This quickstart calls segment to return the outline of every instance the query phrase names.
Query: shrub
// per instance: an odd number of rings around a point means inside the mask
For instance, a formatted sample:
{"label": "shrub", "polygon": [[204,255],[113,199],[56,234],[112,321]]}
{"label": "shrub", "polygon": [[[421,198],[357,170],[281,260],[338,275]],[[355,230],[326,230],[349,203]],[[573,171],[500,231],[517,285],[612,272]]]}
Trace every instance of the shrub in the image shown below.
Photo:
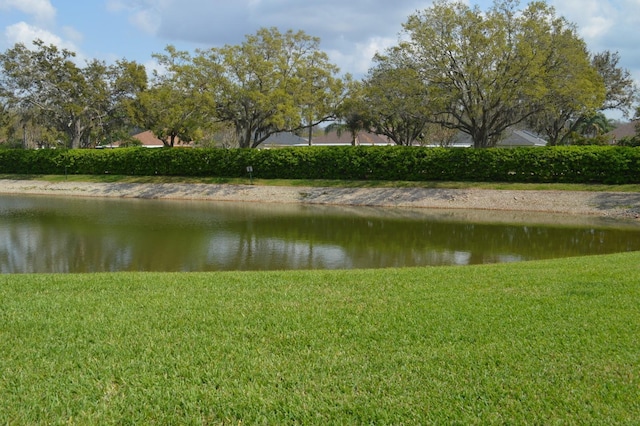
{"label": "shrub", "polygon": [[584,146],[593,145],[602,146],[611,145],[613,141],[611,136],[604,134],[605,135],[587,136],[581,135],[574,132],[571,136],[570,141],[571,145],[580,146]]}
{"label": "shrub", "polygon": [[90,150],[0,150],[0,173],[25,174],[88,174],[153,175],[236,178],[247,176],[247,167],[252,166],[256,178],[371,180],[523,182],[616,183],[640,183],[640,148],[621,146],[576,146],[508,149],[428,148],[389,146],[385,147],[346,147],[302,147],[268,150],[192,148],[129,148]]}
{"label": "shrub", "polygon": [[636,135],[636,136],[629,137],[631,136],[624,137],[617,141],[617,145],[619,146],[636,147],[640,146],[640,136]]}

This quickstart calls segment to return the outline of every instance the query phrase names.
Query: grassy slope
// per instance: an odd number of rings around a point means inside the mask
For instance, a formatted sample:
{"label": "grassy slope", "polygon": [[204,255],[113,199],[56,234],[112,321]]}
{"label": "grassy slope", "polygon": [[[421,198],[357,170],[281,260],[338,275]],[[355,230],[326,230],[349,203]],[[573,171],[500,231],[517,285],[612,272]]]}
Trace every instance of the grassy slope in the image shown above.
{"label": "grassy slope", "polygon": [[210,423],[388,423],[423,424],[427,423],[590,424],[634,423],[640,416],[640,252],[608,256],[486,266],[380,270],[163,274],[129,273],[86,275],[0,275],[0,424],[63,423],[92,424],[155,423],[159,424]]}

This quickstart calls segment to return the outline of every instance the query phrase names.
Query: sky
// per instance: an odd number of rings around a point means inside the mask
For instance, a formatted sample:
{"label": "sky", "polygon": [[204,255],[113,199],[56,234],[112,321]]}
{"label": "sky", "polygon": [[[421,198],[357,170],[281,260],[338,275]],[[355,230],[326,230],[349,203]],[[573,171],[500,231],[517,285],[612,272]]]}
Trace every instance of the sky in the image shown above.
{"label": "sky", "polygon": [[[134,60],[152,69],[154,64],[151,54],[163,52],[167,44],[188,52],[196,49],[242,43],[246,35],[253,34],[261,27],[276,27],[282,30],[302,30],[321,39],[321,48],[342,71],[358,78],[366,74],[374,54],[396,44],[403,24],[410,15],[431,5],[431,0],[325,0],[321,2],[305,0],[10,0],[0,0],[0,51],[4,51],[19,42],[29,45],[35,38],[74,51],[80,59],[98,59],[110,62],[120,59]],[[611,51],[621,53],[621,66],[631,71],[635,80],[640,83],[640,0],[546,0],[557,12],[575,25],[591,52]],[[491,6],[493,0],[465,0],[485,10]],[[529,2],[521,1],[521,8]]]}

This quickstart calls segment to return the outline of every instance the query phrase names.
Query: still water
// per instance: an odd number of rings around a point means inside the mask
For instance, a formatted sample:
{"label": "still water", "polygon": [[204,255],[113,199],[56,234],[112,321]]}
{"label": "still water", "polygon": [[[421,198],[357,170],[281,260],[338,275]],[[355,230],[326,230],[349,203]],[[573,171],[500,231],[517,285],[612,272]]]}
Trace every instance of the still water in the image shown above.
{"label": "still water", "polygon": [[0,196],[0,273],[45,273],[120,271],[193,271],[372,268],[439,265],[463,265],[515,261],[640,250],[640,226],[633,222],[546,215],[526,215],[511,213],[329,207],[294,205],[210,202],[73,198],[32,196]]}

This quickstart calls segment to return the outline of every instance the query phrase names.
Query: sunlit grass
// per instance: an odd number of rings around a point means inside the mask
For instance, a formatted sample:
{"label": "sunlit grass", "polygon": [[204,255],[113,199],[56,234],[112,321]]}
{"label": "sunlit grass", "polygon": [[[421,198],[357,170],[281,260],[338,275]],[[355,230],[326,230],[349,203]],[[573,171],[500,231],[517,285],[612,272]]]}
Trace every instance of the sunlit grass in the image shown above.
{"label": "sunlit grass", "polygon": [[0,275],[0,424],[295,424],[634,424],[640,417],[640,252],[606,256],[479,266],[345,271],[245,272],[169,274],[153,273],[127,273],[84,275]]}
{"label": "sunlit grass", "polygon": [[336,180],[297,180],[275,179],[221,178],[161,176],[133,176],[111,175],[26,175],[0,174],[0,179],[42,180],[52,182],[70,181],[75,182],[122,183],[193,183],[243,185],[247,184],[281,186],[339,187],[362,188],[428,188],[461,189],[475,188],[486,189],[533,190],[593,191],[622,192],[640,192],[640,185],[636,184],[618,185],[591,184],[541,183],[510,183],[458,182],[441,182],[431,181],[425,182],[403,181],[358,181]]}

